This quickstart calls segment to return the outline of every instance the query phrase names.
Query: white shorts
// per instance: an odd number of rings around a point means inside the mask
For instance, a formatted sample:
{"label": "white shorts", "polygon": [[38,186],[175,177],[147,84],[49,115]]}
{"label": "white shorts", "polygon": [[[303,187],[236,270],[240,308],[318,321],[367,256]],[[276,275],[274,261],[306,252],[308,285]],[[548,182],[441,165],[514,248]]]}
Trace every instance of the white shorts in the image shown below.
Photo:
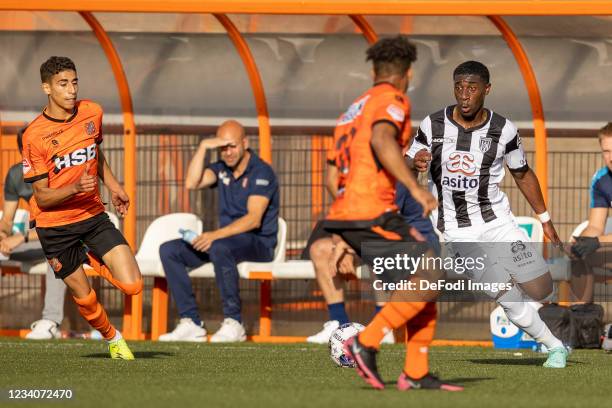
{"label": "white shorts", "polygon": [[512,281],[519,283],[528,282],[541,276],[548,272],[548,268],[541,254],[541,246],[534,245],[525,232],[512,217],[495,220],[484,225],[448,230],[444,231],[444,240],[449,243],[449,249],[453,255],[465,258],[473,258],[480,257],[484,258],[484,268],[473,268],[466,271],[466,275],[475,282],[490,283],[508,283]]}

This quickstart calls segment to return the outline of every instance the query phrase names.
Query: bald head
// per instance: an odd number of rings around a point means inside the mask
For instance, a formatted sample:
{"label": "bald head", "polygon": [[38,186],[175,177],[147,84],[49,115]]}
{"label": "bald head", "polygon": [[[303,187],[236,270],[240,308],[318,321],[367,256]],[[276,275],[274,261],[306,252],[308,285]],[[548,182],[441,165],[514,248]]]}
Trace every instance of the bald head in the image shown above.
{"label": "bald head", "polygon": [[216,133],[216,136],[224,140],[230,140],[237,142],[239,142],[246,138],[244,127],[238,122],[234,120],[227,120],[220,125]]}
{"label": "bald head", "polygon": [[244,127],[238,122],[234,120],[227,120],[220,125],[216,133],[217,138],[227,143],[226,145],[222,147],[220,152],[221,158],[226,164],[227,166],[232,168],[238,165],[244,157],[248,147],[248,140],[246,136]]}

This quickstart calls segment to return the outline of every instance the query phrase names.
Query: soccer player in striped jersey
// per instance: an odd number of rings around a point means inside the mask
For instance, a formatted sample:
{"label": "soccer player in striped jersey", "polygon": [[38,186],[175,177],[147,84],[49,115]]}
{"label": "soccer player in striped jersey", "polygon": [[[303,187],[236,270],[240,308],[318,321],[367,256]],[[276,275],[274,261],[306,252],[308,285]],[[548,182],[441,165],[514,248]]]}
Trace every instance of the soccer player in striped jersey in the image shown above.
{"label": "soccer player in striped jersey", "polygon": [[[466,61],[455,68],[453,75],[453,84],[456,103],[428,116],[422,121],[408,153],[410,166],[421,172],[428,171],[430,191],[438,197],[439,205],[437,228],[443,232],[445,242],[458,243],[452,249],[464,257],[477,246],[471,242],[507,243],[494,245],[495,256],[489,256],[486,269],[469,271],[470,278],[477,282],[515,282],[513,288],[507,292],[488,293],[503,307],[509,319],[533,338],[547,347],[550,353],[544,367],[561,368],[566,367],[567,351],[561,341],[554,336],[528,301],[548,299],[553,293],[552,279],[545,262],[532,247],[526,234],[517,224],[511,212],[508,199],[499,186],[505,174],[504,165],[508,168],[518,187],[540,219],[545,235],[557,246],[561,243],[547,210],[536,175],[528,165],[517,129],[512,122],[484,106],[485,98],[491,90],[490,75],[486,65],[476,61]],[[526,264],[518,261],[518,256],[513,257],[519,250],[529,252],[534,260]]]}

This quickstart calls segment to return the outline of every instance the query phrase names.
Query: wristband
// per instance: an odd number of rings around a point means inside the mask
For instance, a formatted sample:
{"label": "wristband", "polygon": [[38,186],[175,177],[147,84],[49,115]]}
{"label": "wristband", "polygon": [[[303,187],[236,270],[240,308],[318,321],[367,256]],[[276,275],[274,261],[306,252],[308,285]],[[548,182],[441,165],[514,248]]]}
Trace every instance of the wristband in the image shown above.
{"label": "wristband", "polygon": [[552,219],[551,218],[548,212],[548,211],[543,212],[545,213],[538,214],[538,217],[541,223],[543,224],[548,222]]}

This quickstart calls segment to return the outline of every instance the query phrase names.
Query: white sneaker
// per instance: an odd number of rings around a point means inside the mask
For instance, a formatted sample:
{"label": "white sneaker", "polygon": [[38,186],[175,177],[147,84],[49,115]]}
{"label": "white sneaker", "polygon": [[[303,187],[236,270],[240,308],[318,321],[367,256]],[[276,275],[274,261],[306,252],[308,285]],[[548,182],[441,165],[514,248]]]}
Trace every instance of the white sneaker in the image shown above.
{"label": "white sneaker", "polygon": [[386,333],[381,342],[381,344],[395,344],[395,339],[393,330],[390,330],[390,331]]}
{"label": "white sneaker", "polygon": [[339,326],[339,322],[336,320],[331,320],[324,323],[323,328],[321,331],[307,338],[306,341],[310,343],[323,344],[327,344],[329,341],[333,333]]}
{"label": "white sneaker", "polygon": [[216,343],[223,342],[242,342],[246,341],[246,335],[244,327],[241,323],[234,319],[230,318],[225,318],[219,330],[215,334],[211,336],[210,342]]}
{"label": "white sneaker", "polygon": [[25,337],[27,339],[39,340],[50,339],[56,339],[61,337],[61,333],[57,323],[53,321],[46,319],[42,319],[32,323],[31,327],[32,331],[28,333]]}
{"label": "white sneaker", "polygon": [[207,342],[207,333],[204,327],[196,325],[191,318],[181,318],[178,325],[176,327],[172,332],[161,335],[157,340],[164,342],[174,341],[197,342]]}

